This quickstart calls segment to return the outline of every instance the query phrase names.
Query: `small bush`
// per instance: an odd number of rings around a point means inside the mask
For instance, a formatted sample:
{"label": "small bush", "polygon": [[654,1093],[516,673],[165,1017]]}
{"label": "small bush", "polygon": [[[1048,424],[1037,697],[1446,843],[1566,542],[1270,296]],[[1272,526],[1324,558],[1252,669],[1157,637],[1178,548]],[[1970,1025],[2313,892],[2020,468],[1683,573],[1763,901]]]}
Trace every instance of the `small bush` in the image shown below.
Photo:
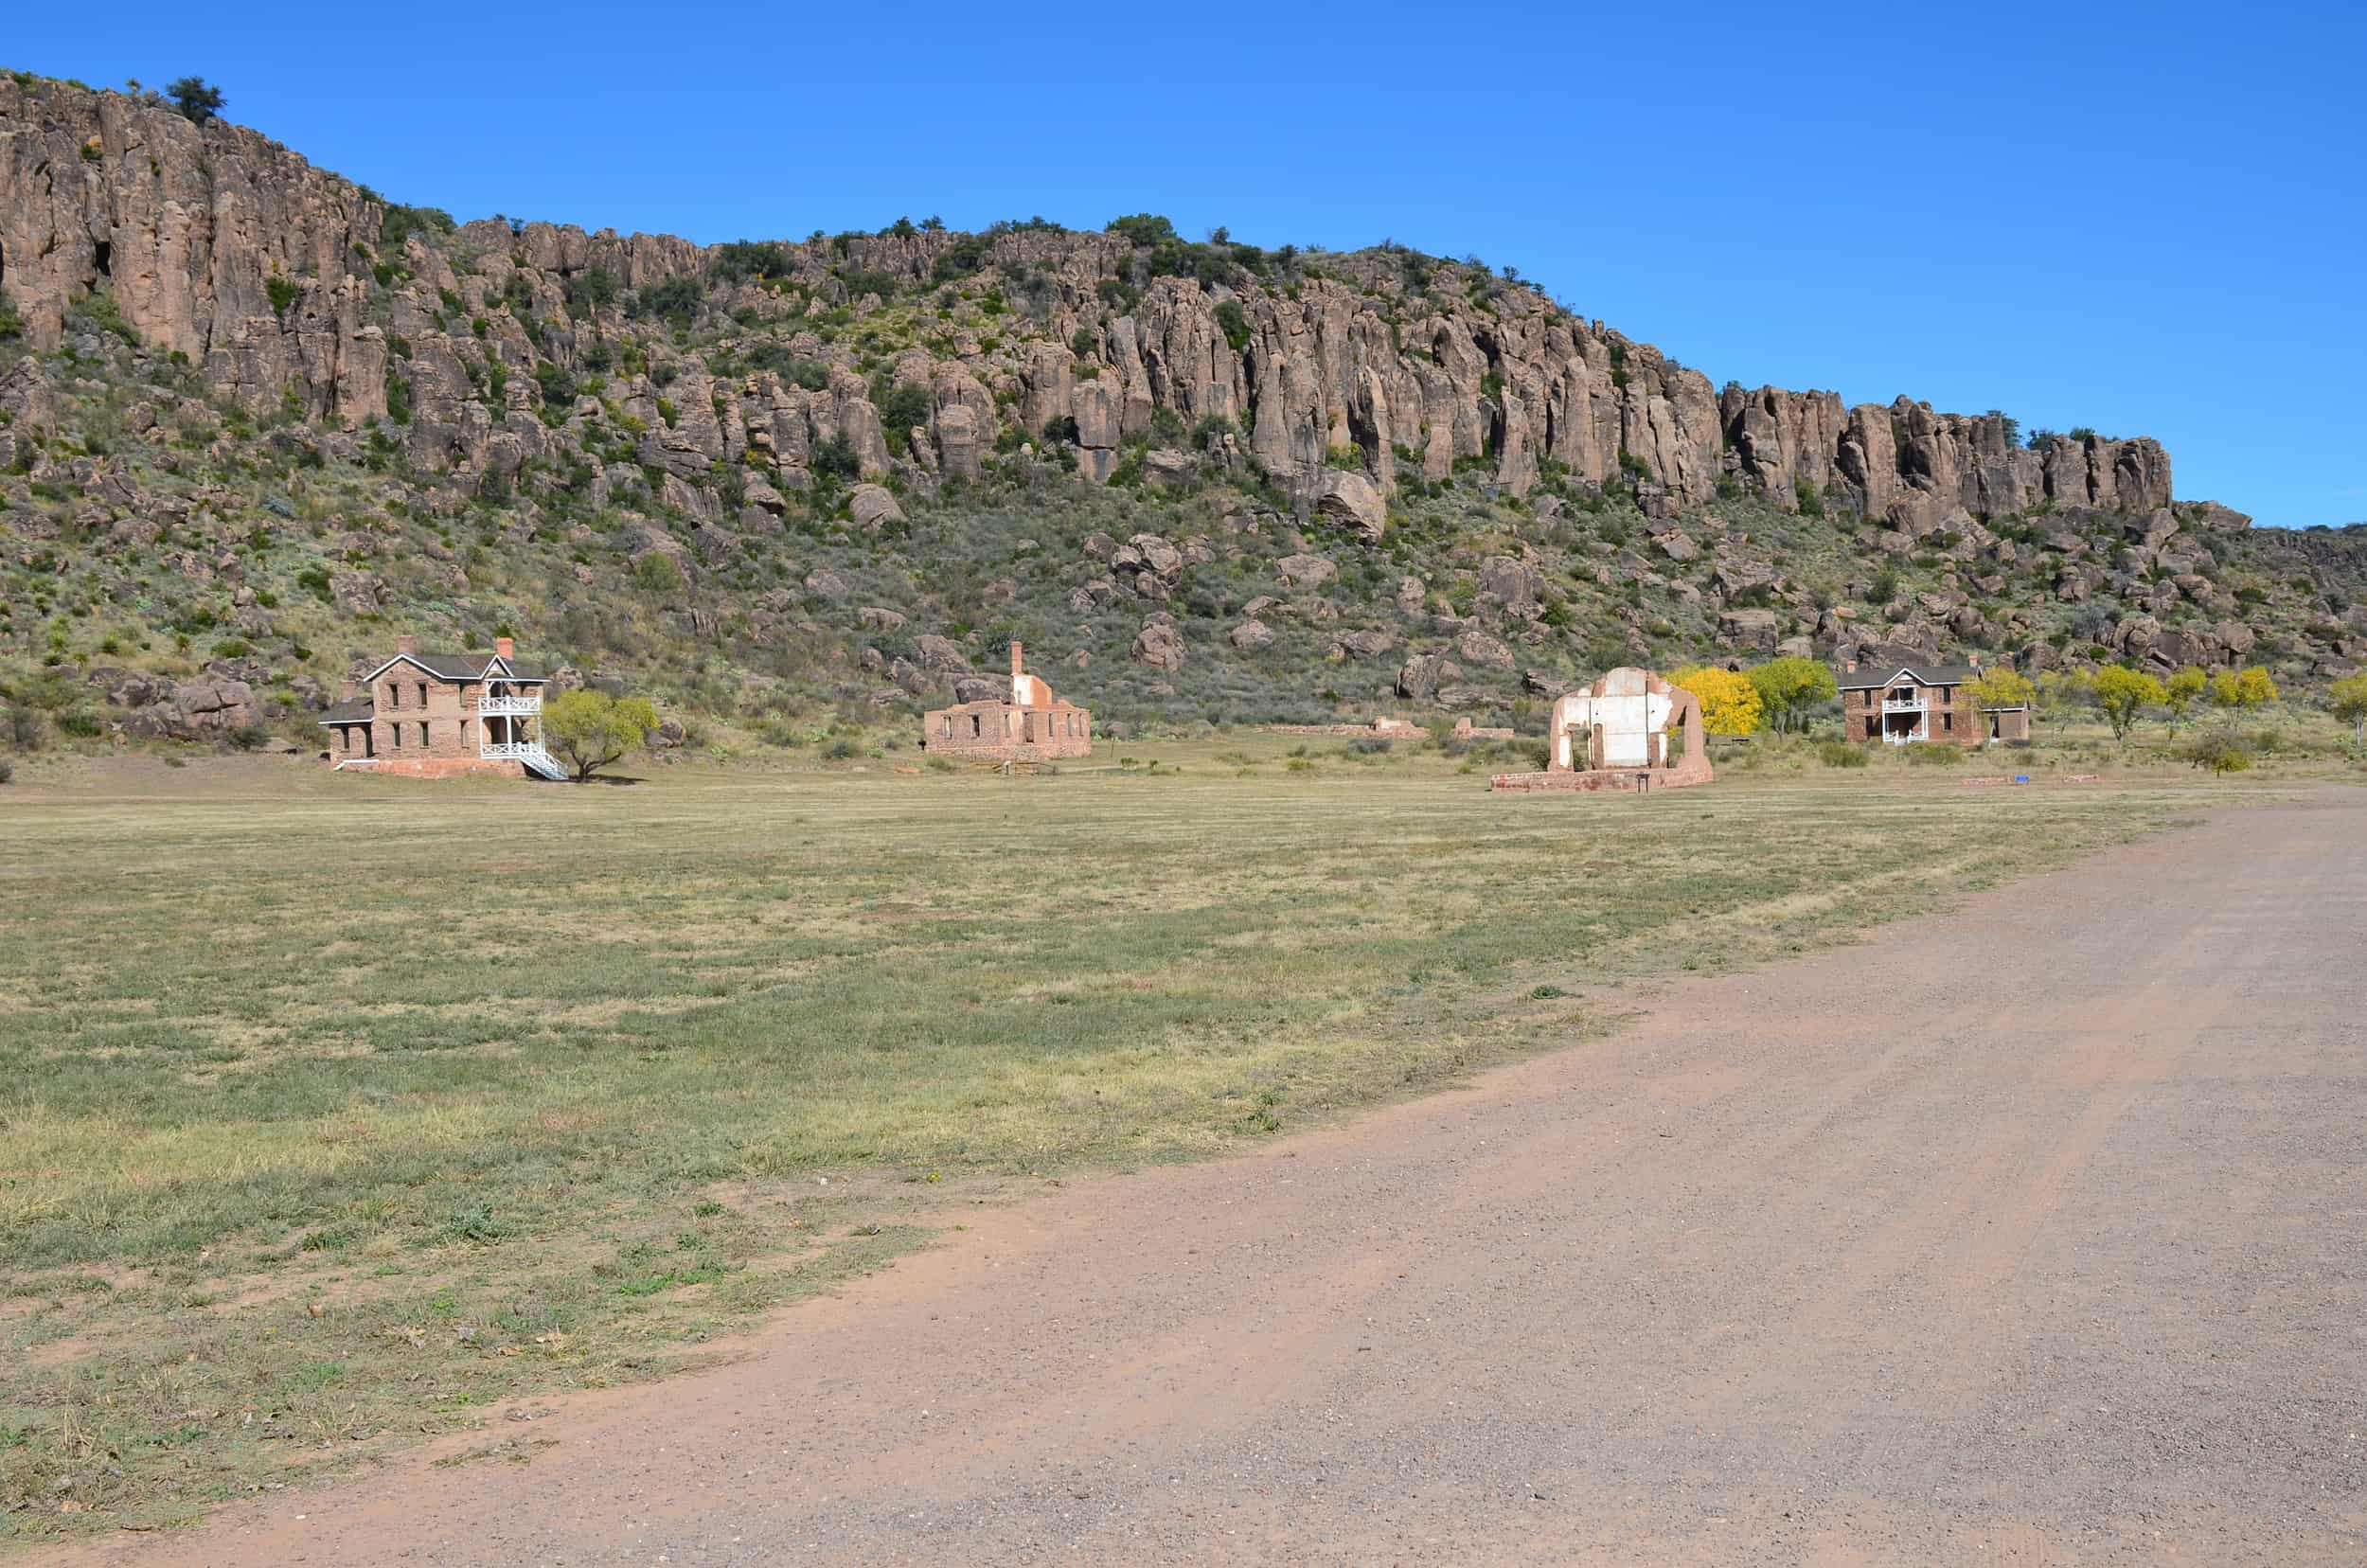
{"label": "small bush", "polygon": [[1966,754],[1965,748],[1953,745],[1929,742],[1914,742],[1901,748],[1906,754],[1908,762],[1916,765],[1952,765],[1963,760]]}
{"label": "small bush", "polygon": [[1866,747],[1842,740],[1825,740],[1817,746],[1817,756],[1824,766],[1840,768],[1863,768],[1869,765],[1870,757]]}
{"label": "small bush", "polygon": [[500,1240],[508,1234],[507,1228],[496,1220],[489,1203],[480,1202],[453,1212],[439,1233],[439,1239],[487,1244]]}
{"label": "small bush", "polygon": [[2249,770],[2252,761],[2251,751],[2232,732],[2224,731],[2196,738],[2182,750],[2186,759],[2195,767],[2207,769],[2216,775],[2226,775]]}
{"label": "small bush", "polygon": [[0,759],[0,785],[7,785],[12,780],[13,773],[13,764]]}

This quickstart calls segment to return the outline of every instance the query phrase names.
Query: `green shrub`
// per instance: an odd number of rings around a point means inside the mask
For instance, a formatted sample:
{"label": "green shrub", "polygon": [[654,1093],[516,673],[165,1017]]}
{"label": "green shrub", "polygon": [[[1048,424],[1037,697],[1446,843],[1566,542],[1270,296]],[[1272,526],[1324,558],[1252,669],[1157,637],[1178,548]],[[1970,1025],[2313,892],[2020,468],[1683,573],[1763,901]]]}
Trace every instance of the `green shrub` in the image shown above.
{"label": "green shrub", "polygon": [[2207,769],[2216,775],[2226,775],[2249,770],[2252,761],[2251,752],[2231,729],[2196,737],[2182,749],[2182,756],[2195,767]]}
{"label": "green shrub", "polygon": [[294,283],[284,276],[276,274],[266,280],[266,290],[275,313],[284,314],[298,296],[299,291]]}
{"label": "green shrub", "polygon": [[1966,748],[1957,745],[1928,742],[1914,742],[1902,747],[1910,763],[1917,765],[1950,765],[1960,762],[1966,755]]}
{"label": "green shrub", "polygon": [[1245,349],[1252,335],[1252,327],[1246,312],[1237,300],[1229,299],[1219,302],[1215,311],[1215,318],[1232,349],[1237,353]]}
{"label": "green shrub", "polygon": [[816,443],[810,457],[810,470],[818,479],[851,479],[861,472],[860,455],[851,440],[843,434]]}
{"label": "green shrub", "polygon": [[1870,756],[1867,747],[1842,740],[1826,740],[1818,745],[1817,754],[1821,762],[1827,767],[1843,768],[1863,768],[1869,765]]}

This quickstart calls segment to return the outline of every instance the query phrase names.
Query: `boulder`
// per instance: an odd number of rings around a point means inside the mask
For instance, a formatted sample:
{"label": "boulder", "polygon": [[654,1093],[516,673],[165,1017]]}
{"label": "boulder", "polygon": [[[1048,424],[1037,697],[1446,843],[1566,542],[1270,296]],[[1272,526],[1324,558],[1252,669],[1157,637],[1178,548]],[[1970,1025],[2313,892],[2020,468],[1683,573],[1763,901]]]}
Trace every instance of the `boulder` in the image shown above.
{"label": "boulder", "polygon": [[865,630],[891,632],[901,630],[907,618],[898,612],[881,607],[860,607],[857,612],[858,625]]}
{"label": "boulder", "polygon": [[1760,651],[1772,651],[1778,639],[1779,624],[1776,612],[1765,609],[1745,609],[1722,612],[1719,616],[1719,628],[1722,637],[1735,646]]}
{"label": "boulder", "polygon": [[938,672],[967,671],[971,668],[970,660],[958,646],[944,636],[935,634],[922,634],[915,639],[915,650],[922,668]]}
{"label": "boulder", "polygon": [[1468,663],[1502,668],[1511,668],[1516,661],[1511,647],[1496,637],[1475,628],[1469,628],[1463,633],[1457,642],[1457,650]]}
{"label": "boulder", "polygon": [[1462,671],[1442,653],[1433,652],[1412,657],[1399,668],[1395,687],[1400,697],[1415,701],[1426,700],[1437,692],[1441,685],[1459,676]]}
{"label": "boulder", "polygon": [[1173,620],[1164,615],[1159,615],[1147,622],[1138,633],[1131,645],[1130,653],[1134,661],[1152,668],[1171,671],[1181,668],[1184,661],[1187,649],[1184,639]]}
{"label": "boulder", "polygon": [[1516,615],[1526,615],[1539,607],[1543,589],[1542,575],[1536,566],[1516,558],[1502,555],[1486,558],[1478,571],[1478,585],[1482,594],[1497,600],[1508,611]]}
{"label": "boulder", "polygon": [[1387,632],[1376,630],[1362,630],[1344,633],[1334,637],[1326,655],[1335,660],[1344,659],[1371,660],[1384,655],[1396,646],[1396,637]]}
{"label": "boulder", "polygon": [[358,615],[375,613],[384,605],[387,592],[385,582],[374,574],[363,571],[346,571],[333,574],[330,580],[331,594],[341,607],[349,614]]}
{"label": "boulder", "polygon": [[1276,572],[1286,585],[1296,588],[1310,588],[1320,586],[1337,576],[1337,566],[1326,558],[1309,554],[1294,554],[1281,558],[1275,563]]}
{"label": "boulder", "polygon": [[1229,639],[1236,650],[1250,650],[1268,646],[1273,639],[1274,633],[1267,624],[1255,618],[1239,622],[1230,631]]}
{"label": "boulder", "polygon": [[857,525],[866,529],[875,530],[891,524],[901,524],[906,520],[894,495],[882,486],[872,484],[860,484],[853,489],[848,497],[849,514]]}
{"label": "boulder", "polygon": [[1377,543],[1384,537],[1386,526],[1386,506],[1379,490],[1362,473],[1333,470],[1326,472],[1314,504],[1318,513],[1347,527],[1366,543]]}
{"label": "boulder", "polygon": [[1154,449],[1145,454],[1142,462],[1142,473],[1146,482],[1162,488],[1174,489],[1187,486],[1199,477],[1200,460],[1190,454],[1167,449]]}
{"label": "boulder", "polygon": [[952,684],[955,701],[962,704],[1006,699],[1009,694],[1009,687],[1006,682],[975,674],[958,676]]}

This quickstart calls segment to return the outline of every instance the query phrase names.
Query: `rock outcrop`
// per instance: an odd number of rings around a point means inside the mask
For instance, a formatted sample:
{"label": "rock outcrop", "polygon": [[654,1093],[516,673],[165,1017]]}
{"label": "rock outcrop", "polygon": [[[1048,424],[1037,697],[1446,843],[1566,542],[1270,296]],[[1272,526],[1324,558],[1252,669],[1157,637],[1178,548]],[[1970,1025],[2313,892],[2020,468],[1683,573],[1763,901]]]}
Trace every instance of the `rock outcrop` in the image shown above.
{"label": "rock outcrop", "polygon": [[[974,479],[1010,434],[1067,450],[1085,477],[1108,481],[1157,423],[1197,431],[1201,452],[1154,447],[1137,470],[1152,486],[1186,485],[1206,462],[1255,461],[1364,542],[1379,541],[1401,466],[1433,481],[1476,462],[1514,495],[1529,492],[1548,465],[1586,484],[1629,487],[1654,517],[1707,503],[1723,484],[1876,519],[1903,539],[2048,503],[2146,513],[2171,499],[2170,461],[2153,440],[2069,437],[2038,449],[2017,443],[2002,417],[1944,414],[1911,400],[1844,406],[1834,393],[1714,387],[1701,373],[1487,272],[1392,248],[1325,258],[1320,271],[1212,245],[1191,269],[1160,269],[1127,237],[1023,226],[982,237],[911,229],[762,247],[765,279],[796,292],[758,289],[740,254],[668,237],[488,220],[455,225],[432,210],[396,207],[252,131],[221,121],[197,126],[149,98],[0,77],[0,286],[37,347],[57,346],[71,312],[103,291],[120,321],[156,349],[186,354],[211,387],[261,407],[292,394],[309,417],[395,424],[413,461],[499,481],[553,452],[614,449],[620,417],[638,426],[633,454],[667,504],[696,518],[729,514],[721,472],[744,472],[755,505],[812,487],[818,453],[869,479]],[[809,331],[729,378],[670,356],[649,291],[686,287],[663,306],[724,325],[838,306],[860,315],[947,281],[1030,298],[1027,331],[952,331],[894,361],[895,431],[847,352]],[[618,372],[602,399],[567,393],[629,342],[667,359],[678,380]],[[894,522],[894,498],[866,490],[855,506],[865,526]],[[1659,534],[1662,550],[1682,559],[1682,535]],[[1362,472],[1337,467],[1339,454],[1361,454]]]}

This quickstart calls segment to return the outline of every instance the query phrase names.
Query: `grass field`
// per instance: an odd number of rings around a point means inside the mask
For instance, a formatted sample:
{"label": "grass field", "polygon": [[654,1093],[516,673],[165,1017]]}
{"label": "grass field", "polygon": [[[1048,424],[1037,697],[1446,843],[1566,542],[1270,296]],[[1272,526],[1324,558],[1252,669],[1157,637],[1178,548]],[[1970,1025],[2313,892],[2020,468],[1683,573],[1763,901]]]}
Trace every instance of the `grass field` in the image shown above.
{"label": "grass field", "polygon": [[1436,754],[1373,756],[1267,738],[1124,746],[1139,762],[1041,776],[674,768],[632,789],[331,778],[296,761],[146,762],[9,787],[0,815],[0,1539],[184,1516],[211,1501],[472,1422],[507,1396],[653,1376],[757,1312],[887,1260],[964,1202],[993,1201],[1065,1171],[1208,1153],[1557,1043],[1648,1001],[1662,978],[1802,950],[2258,792],[2176,779],[1972,792],[1929,768],[1748,777],[1657,797],[1501,797]]}

